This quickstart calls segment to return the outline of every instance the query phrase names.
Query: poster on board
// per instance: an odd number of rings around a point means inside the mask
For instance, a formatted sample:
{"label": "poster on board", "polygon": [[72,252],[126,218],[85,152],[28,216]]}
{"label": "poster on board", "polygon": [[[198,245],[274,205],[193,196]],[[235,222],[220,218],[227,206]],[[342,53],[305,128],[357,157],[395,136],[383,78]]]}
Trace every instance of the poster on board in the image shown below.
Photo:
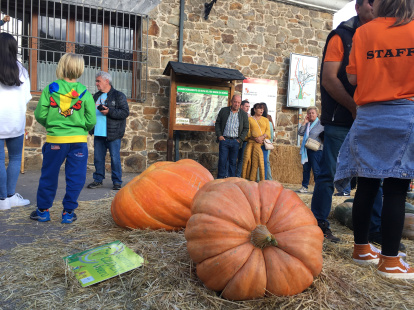
{"label": "poster on board", "polygon": [[227,90],[202,88],[197,87],[177,86],[176,107],[176,124],[185,125],[214,126],[214,123],[221,108],[228,106],[228,101],[229,91]]}
{"label": "poster on board", "polygon": [[262,79],[248,78],[243,81],[242,100],[248,100],[252,108],[255,103],[263,102],[267,104],[269,114],[272,118],[275,125],[276,123],[276,107],[277,101],[278,85],[276,80]]}
{"label": "poster on board", "polygon": [[290,58],[289,79],[288,84],[287,107],[298,108],[307,108],[315,105],[316,97],[316,91],[318,71],[318,57],[309,56],[291,53]]}

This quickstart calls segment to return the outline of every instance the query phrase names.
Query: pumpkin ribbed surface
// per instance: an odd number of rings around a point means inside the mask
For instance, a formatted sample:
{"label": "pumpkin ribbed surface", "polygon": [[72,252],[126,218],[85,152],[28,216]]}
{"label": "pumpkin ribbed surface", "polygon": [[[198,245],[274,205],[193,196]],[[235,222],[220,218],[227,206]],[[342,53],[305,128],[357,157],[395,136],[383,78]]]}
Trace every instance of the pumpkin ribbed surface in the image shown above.
{"label": "pumpkin ribbed surface", "polygon": [[152,165],[137,177],[132,180],[119,191],[114,198],[111,207],[112,216],[115,222],[121,227],[146,229],[145,228],[157,229],[176,230],[185,227],[187,221],[191,215],[190,209],[192,200],[197,191],[206,183],[213,180],[211,173],[201,165],[194,161],[189,159],[184,159],[177,162],[158,162]]}
{"label": "pumpkin ribbed surface", "polygon": [[262,297],[266,293],[283,296],[297,294],[309,287],[322,268],[322,254],[323,234],[312,213],[294,192],[283,188],[281,184],[275,181],[263,181],[259,183],[233,178],[227,181],[218,180],[207,183],[194,197],[192,205],[192,215],[187,224],[185,233],[188,251],[192,260],[197,264],[197,275],[209,289],[222,292],[223,297],[232,300],[244,300]]}

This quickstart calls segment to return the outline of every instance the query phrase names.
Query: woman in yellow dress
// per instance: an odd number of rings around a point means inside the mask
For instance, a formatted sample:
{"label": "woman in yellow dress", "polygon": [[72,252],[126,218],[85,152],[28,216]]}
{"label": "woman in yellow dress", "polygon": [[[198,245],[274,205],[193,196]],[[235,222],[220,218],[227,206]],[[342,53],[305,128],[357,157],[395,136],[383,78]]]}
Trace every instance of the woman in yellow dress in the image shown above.
{"label": "woman in yellow dress", "polygon": [[265,117],[262,116],[264,111],[264,103],[256,103],[251,110],[251,117],[249,117],[249,130],[247,136],[247,145],[244,153],[243,160],[242,177],[255,182],[257,175],[257,170],[259,167],[260,180],[265,180],[267,172],[265,171],[268,150],[266,150],[263,144],[263,140],[270,137],[270,127],[269,120]]}

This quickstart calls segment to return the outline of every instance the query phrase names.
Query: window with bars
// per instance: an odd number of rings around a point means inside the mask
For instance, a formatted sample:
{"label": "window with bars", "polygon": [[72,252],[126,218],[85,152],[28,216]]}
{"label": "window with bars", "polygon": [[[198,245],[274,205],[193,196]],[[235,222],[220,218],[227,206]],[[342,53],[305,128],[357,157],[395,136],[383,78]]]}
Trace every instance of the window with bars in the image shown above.
{"label": "window with bars", "polygon": [[19,59],[28,69],[31,79],[31,91],[40,91],[51,82],[56,79],[55,70],[60,57],[67,52],[72,52],[83,55],[85,62],[85,71],[79,81],[85,85],[91,93],[96,92],[95,81],[95,73],[100,70],[109,72],[112,76],[114,87],[123,92],[130,98],[140,101],[144,101],[147,77],[147,40],[143,40],[143,21],[149,18],[145,15],[135,14],[83,4],[78,4],[67,1],[56,2],[51,0],[0,0],[1,18],[8,14],[12,19],[2,27],[2,31],[8,32],[15,36],[18,41],[19,49]]}

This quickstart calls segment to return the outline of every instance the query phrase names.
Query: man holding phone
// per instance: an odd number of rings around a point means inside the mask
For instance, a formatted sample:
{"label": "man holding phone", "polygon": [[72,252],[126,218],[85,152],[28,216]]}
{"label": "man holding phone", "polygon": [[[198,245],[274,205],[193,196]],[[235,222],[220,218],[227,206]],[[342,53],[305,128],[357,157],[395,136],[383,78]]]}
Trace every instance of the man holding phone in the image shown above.
{"label": "man holding phone", "polygon": [[92,189],[102,187],[105,176],[105,158],[108,149],[111,157],[111,177],[113,184],[113,190],[120,190],[122,183],[122,169],[120,155],[121,140],[124,135],[126,126],[126,119],[129,114],[129,108],[125,94],[113,88],[111,74],[101,71],[96,74],[96,85],[98,92],[93,96],[96,106],[96,116],[97,120],[95,128],[89,133],[94,135],[94,159],[95,171],[93,175],[94,181],[86,187]]}

